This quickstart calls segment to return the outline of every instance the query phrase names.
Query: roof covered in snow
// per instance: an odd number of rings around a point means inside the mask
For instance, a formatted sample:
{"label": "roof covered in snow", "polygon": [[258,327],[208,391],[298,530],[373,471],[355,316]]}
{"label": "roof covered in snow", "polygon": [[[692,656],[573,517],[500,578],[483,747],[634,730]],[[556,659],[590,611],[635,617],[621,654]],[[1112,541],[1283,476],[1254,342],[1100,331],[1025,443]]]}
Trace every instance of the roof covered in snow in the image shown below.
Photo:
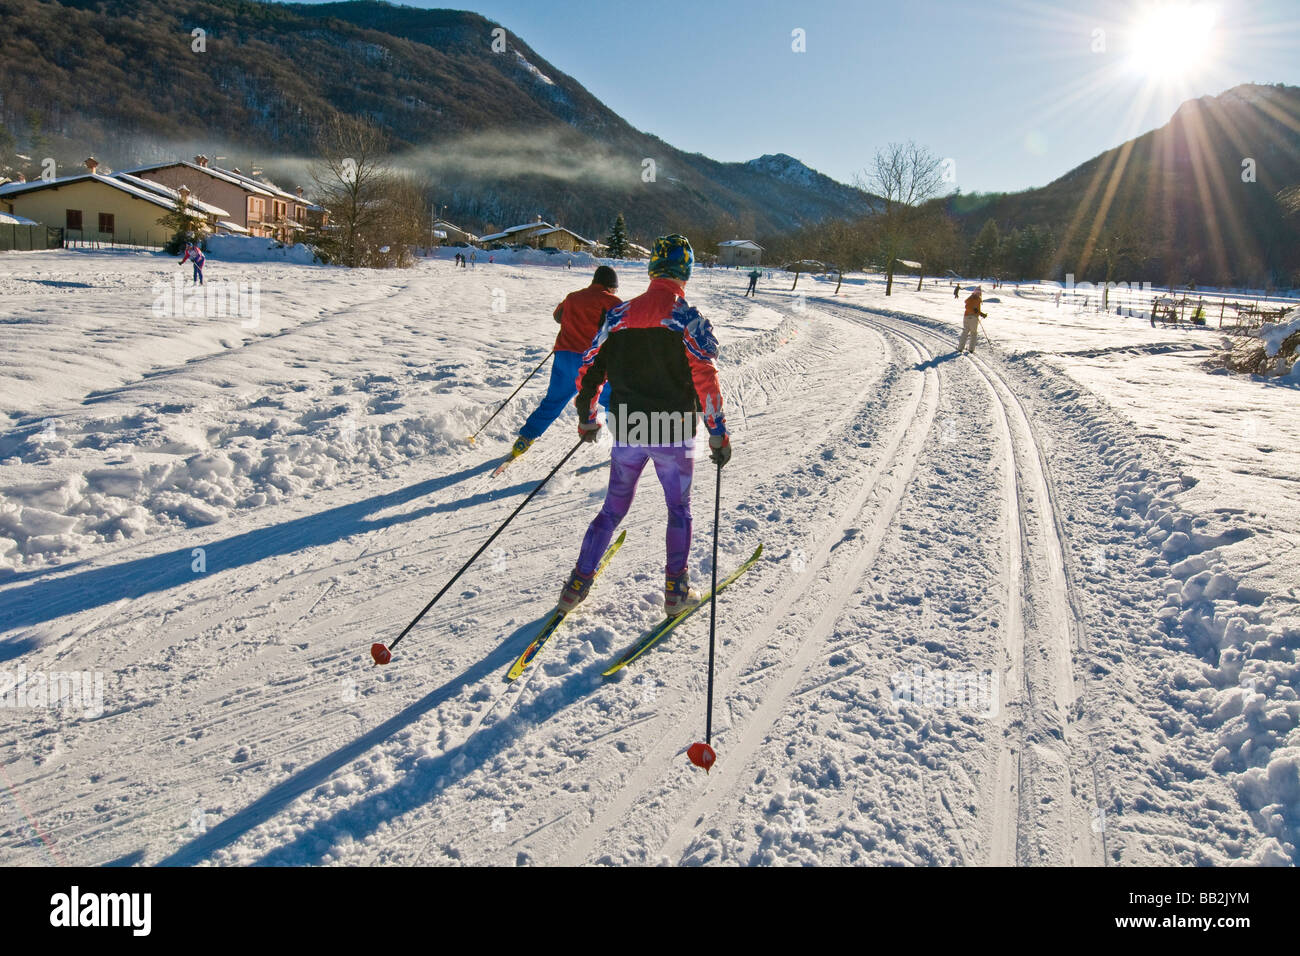
{"label": "roof covered in snow", "polygon": [[[178,203],[180,199],[180,192],[164,185],[125,173],[117,173],[113,177],[138,188],[152,192]],[[229,211],[208,203],[203,202],[191,194],[188,200],[189,205],[209,215],[215,216],[226,217],[230,215]]]}
{"label": "roof covered in snow", "polygon": [[248,179],[242,175],[209,166],[201,166],[192,162],[181,160],[150,164],[122,171],[128,174],[138,176],[145,173],[155,172],[174,167],[185,167],[260,195],[269,196],[274,194],[270,187]]}
{"label": "roof covered in snow", "polygon": [[10,196],[69,185],[89,180],[124,192],[134,197],[154,204],[168,210],[175,210],[176,202],[154,191],[139,187],[123,179],[88,172],[74,176],[58,177],[49,181],[39,180],[34,182],[9,184],[0,188],[0,196]]}

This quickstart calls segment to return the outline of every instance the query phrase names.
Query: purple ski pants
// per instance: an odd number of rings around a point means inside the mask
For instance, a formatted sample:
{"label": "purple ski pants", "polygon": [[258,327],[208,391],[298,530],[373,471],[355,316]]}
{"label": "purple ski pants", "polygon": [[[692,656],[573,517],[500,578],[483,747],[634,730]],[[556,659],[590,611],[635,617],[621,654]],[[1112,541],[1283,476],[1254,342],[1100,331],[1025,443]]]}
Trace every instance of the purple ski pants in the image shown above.
{"label": "purple ski pants", "polygon": [[686,570],[691,542],[692,522],[690,497],[694,462],[694,449],[686,446],[616,446],[612,449],[608,491],[603,507],[586,531],[576,569],[584,575],[593,574],[616,529],[630,508],[640,476],[647,462],[652,460],[664,493],[668,511],[666,538],[667,561],[665,571],[668,576],[676,576]]}

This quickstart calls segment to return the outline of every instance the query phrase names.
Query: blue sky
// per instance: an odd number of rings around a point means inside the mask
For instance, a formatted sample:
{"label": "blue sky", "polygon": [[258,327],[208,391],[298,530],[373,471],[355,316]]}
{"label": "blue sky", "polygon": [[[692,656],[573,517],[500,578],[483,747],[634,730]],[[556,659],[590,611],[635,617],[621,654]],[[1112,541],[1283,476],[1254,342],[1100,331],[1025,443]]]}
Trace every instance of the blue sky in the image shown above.
{"label": "blue sky", "polygon": [[[1300,4],[1294,0],[1079,0],[1075,2],[920,0],[746,0],[698,0],[697,4],[579,0],[469,0],[462,4],[409,0],[409,6],[466,8],[497,21],[635,126],[681,148],[730,162],[783,151],[846,183],[869,163],[878,146],[910,138],[953,161],[957,185],[963,192],[1022,189],[1045,184],[1098,153],[1168,121],[1179,102],[1247,82],[1300,84]],[[1156,49],[1208,7],[1210,28],[1186,40],[1208,44],[1197,56],[1177,54],[1170,70],[1151,69],[1170,50]],[[1143,33],[1138,26],[1150,8],[1175,10],[1170,19]],[[804,31],[806,52],[792,50],[795,29]]]}

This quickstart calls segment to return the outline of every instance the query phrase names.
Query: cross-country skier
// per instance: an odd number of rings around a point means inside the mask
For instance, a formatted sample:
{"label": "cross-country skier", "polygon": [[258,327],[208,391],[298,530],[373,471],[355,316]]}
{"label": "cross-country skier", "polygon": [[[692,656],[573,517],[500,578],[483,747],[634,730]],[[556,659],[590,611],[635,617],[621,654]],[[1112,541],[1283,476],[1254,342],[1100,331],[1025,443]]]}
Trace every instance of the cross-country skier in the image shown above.
{"label": "cross-country skier", "polygon": [[979,319],[988,315],[981,311],[982,297],[982,286],[976,286],[975,290],[965,301],[965,310],[963,320],[963,330],[958,343],[958,354],[967,350],[966,345],[969,340],[969,353],[974,353],[977,340]]}
{"label": "cross-country skier", "polygon": [[748,296],[752,295],[756,298],[756,283],[761,276],[761,272],[754,268],[748,275],[749,281],[749,285],[745,295]]}
{"label": "cross-country skier", "polygon": [[[558,417],[577,392],[576,380],[584,353],[595,340],[606,311],[620,304],[622,300],[614,294],[618,286],[617,273],[610,266],[601,266],[596,269],[591,286],[569,294],[553,312],[553,317],[561,327],[554,344],[554,356],[549,386],[545,398],[524,423],[511,452],[511,459],[521,456],[531,445]],[[602,402],[607,406],[609,393],[606,388]]]}
{"label": "cross-country skier", "polygon": [[608,490],[604,505],[585,533],[577,563],[560,595],[559,608],[569,610],[586,598],[599,560],[632,502],[638,480],[646,464],[652,461],[667,502],[665,612],[671,617],[700,599],[689,587],[688,562],[692,528],[691,497],[697,418],[704,417],[713,461],[721,466],[730,460],[731,451],[716,370],[717,343],[710,324],[682,295],[692,270],[693,251],[685,236],[672,235],[656,239],[649,264],[650,285],[646,292],[607,312],[598,336],[585,355],[578,380],[579,435],[586,441],[595,441],[602,425],[597,417],[596,394],[609,381],[614,434]]}
{"label": "cross-country skier", "polygon": [[185,246],[183,259],[177,265],[182,265],[187,261],[193,261],[193,276],[192,281],[198,284],[204,284],[202,271],[205,261],[205,257],[198,244],[190,240]]}

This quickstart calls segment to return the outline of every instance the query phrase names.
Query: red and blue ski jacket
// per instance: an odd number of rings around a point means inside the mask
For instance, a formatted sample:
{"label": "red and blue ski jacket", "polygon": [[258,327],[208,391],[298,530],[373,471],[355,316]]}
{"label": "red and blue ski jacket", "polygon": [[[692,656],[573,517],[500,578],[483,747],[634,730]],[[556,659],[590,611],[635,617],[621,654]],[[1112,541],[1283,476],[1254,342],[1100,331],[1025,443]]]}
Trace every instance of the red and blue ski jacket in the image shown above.
{"label": "red and blue ski jacket", "polygon": [[184,258],[178,264],[182,264],[192,258],[198,267],[202,268],[205,261],[205,257],[199,246],[196,245],[186,246]]}
{"label": "red and blue ski jacket", "polygon": [[714,362],[719,348],[710,323],[683,298],[681,284],[668,278],[653,278],[646,292],[608,310],[595,339],[586,351],[576,381],[578,394],[574,402],[581,422],[595,422],[598,396],[607,379],[611,389],[609,408],[616,414],[638,413],[648,416],[664,413],[684,415],[687,437],[694,434],[696,416],[702,417],[711,435],[727,435],[722,398]]}

